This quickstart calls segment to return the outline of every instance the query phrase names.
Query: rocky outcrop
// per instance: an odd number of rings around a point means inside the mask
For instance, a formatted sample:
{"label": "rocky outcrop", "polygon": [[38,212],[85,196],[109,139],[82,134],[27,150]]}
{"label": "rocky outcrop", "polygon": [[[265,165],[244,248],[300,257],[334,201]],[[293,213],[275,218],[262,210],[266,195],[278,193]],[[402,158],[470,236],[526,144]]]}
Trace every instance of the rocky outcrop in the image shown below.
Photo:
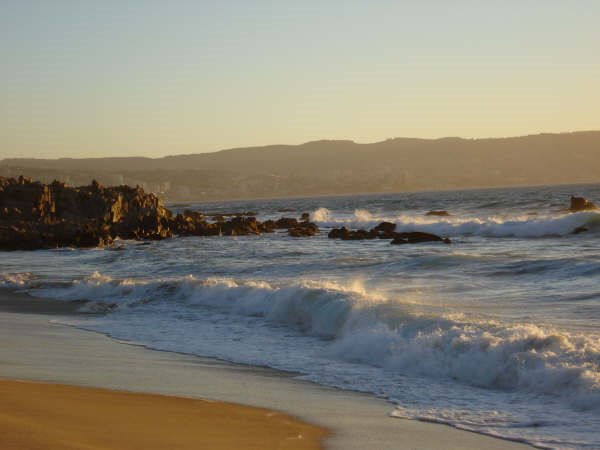
{"label": "rocky outcrop", "polygon": [[283,217],[276,221],[268,220],[262,223],[256,219],[254,212],[232,213],[202,213],[188,209],[174,216],[153,193],[145,193],[142,188],[125,186],[104,187],[94,181],[88,186],[72,187],[56,181],[48,185],[22,178],[0,178],[0,249],[5,250],[53,248],[58,247],[95,247],[109,245],[116,239],[158,240],[177,236],[241,236],[272,232],[277,229],[287,229],[289,235],[295,237],[312,236],[318,233],[318,227],[307,220],[300,222],[296,219]]}
{"label": "rocky outcrop", "polygon": [[433,210],[428,212],[424,215],[429,216],[450,216],[450,214],[448,211],[444,210]]}
{"label": "rocky outcrop", "polygon": [[577,197],[571,196],[570,203],[570,208],[569,208],[571,212],[575,212],[587,210],[598,209],[598,207],[592,202],[588,200],[583,197]]}
{"label": "rocky outcrop", "polygon": [[83,247],[91,247],[108,245],[117,237],[125,239],[164,239],[173,235],[171,228],[171,214],[154,194],[146,194],[141,188],[124,186],[105,188],[96,182],[92,182],[89,186],[71,187],[56,181],[47,185],[22,177],[17,178],[0,178],[0,249],[29,249],[62,247],[66,246]]}

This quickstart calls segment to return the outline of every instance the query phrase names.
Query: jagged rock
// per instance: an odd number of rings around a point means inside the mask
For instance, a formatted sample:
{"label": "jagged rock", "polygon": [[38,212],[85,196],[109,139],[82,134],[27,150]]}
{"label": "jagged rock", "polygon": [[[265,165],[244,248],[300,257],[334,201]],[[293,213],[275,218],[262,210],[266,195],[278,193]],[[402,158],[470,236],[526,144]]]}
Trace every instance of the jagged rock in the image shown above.
{"label": "jagged rock", "polygon": [[424,215],[429,216],[450,216],[450,214],[448,211],[444,210],[433,210],[428,212]]}
{"label": "jagged rock", "polygon": [[221,228],[220,232],[224,235],[233,236],[237,236],[253,234],[260,234],[260,229],[257,220],[253,217],[235,217],[219,225]]}
{"label": "jagged rock", "polygon": [[310,214],[305,212],[306,213],[302,213],[300,219],[302,221],[309,221],[310,219]]}
{"label": "jagged rock", "polygon": [[25,178],[0,178],[0,249],[29,249],[61,247],[65,246],[86,247],[102,246],[109,244],[117,237],[128,239],[162,239],[172,236],[170,223],[171,214],[154,194],[146,194],[141,188],[124,186],[105,188],[94,180],[89,186],[71,187],[56,181],[48,185]]}
{"label": "jagged rock", "polygon": [[597,209],[597,206],[592,202],[588,200],[583,197],[577,197],[571,196],[570,203],[570,211],[575,212],[594,209]]}
{"label": "jagged rock", "polygon": [[584,226],[580,226],[576,228],[575,228],[573,232],[573,234],[578,234],[589,231],[590,230],[586,227]]}

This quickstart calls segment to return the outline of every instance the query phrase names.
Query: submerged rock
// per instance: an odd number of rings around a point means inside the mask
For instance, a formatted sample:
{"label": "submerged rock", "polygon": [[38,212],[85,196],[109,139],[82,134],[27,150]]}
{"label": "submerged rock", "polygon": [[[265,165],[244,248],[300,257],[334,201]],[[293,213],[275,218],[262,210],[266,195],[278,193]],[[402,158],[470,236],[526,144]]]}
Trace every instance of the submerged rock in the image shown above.
{"label": "submerged rock", "polygon": [[450,245],[451,241],[449,238],[444,238],[434,234],[423,232],[407,232],[405,233],[397,233],[395,238],[392,240],[391,244],[396,245],[417,243],[432,242],[442,242]]}
{"label": "submerged rock", "polygon": [[433,210],[428,212],[424,215],[429,216],[449,216],[451,215],[448,211],[444,210]]}

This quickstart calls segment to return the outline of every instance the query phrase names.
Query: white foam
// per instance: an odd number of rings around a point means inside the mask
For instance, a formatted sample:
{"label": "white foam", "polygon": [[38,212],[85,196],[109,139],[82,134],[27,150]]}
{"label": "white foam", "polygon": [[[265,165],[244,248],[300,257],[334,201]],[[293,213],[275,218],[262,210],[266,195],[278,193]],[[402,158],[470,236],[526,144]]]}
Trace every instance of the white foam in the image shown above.
{"label": "white foam", "polygon": [[23,273],[6,273],[0,274],[0,288],[14,289],[26,287],[30,282],[33,278],[32,274],[28,272]]}
{"label": "white foam", "polygon": [[327,353],[331,359],[379,367],[391,372],[458,381],[467,385],[506,391],[519,391],[562,397],[573,407],[600,412],[600,339],[596,336],[579,335],[526,323],[517,324],[465,317],[461,315],[431,315],[411,313],[401,299],[389,299],[379,293],[370,291],[358,280],[342,283],[329,280],[302,280],[280,285],[262,280],[241,280],[213,277],[200,280],[192,276],[168,278],[156,280],[114,279],[96,272],[86,278],[75,282],[67,288],[35,289],[35,295],[73,300],[92,300],[92,310],[97,309],[97,302],[129,308],[142,306],[147,302],[170,302],[170,308],[186,308],[194,305],[217,309],[222,313],[263,318],[267,321],[292,326],[310,335],[331,340]]}

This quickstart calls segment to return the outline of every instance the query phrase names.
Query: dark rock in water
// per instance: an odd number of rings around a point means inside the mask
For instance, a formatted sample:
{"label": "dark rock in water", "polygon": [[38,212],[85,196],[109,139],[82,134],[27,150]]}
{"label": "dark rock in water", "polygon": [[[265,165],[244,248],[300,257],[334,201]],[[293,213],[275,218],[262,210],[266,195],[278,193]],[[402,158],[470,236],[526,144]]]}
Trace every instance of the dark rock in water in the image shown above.
{"label": "dark rock in water", "polygon": [[302,213],[300,219],[302,221],[309,221],[310,219],[310,214],[308,213]]}
{"label": "dark rock in water", "polygon": [[363,229],[355,230],[349,230],[344,227],[340,228],[335,228],[330,231],[328,235],[329,238],[347,240],[359,240],[380,238],[383,239],[392,239],[391,243],[396,245],[413,243],[428,242],[438,242],[451,243],[450,239],[441,237],[434,234],[422,232],[406,232],[400,233],[392,231],[396,224],[388,222],[384,222],[368,231]]}
{"label": "dark rock in water", "polygon": [[447,244],[451,243],[450,239],[441,237],[437,235],[429,233],[423,232],[408,232],[404,233],[397,233],[391,244],[396,245],[416,243],[431,242],[443,242]]}
{"label": "dark rock in water", "polygon": [[393,239],[395,236],[395,232],[396,224],[389,222],[382,222],[369,231],[375,233],[376,237],[382,239]]}
{"label": "dark rock in water", "polygon": [[444,210],[432,210],[434,211],[430,211],[425,214],[427,216],[450,216],[450,214],[448,211]]}
{"label": "dark rock in water", "polygon": [[330,231],[328,235],[329,238],[336,238],[344,240],[355,240],[374,239],[378,237],[378,233],[373,230],[368,231],[363,229],[355,230],[349,230],[344,227],[337,229],[335,228]]}
{"label": "dark rock in water", "polygon": [[260,234],[260,231],[258,223],[254,217],[234,217],[228,221],[218,225],[221,227],[221,234],[225,235],[234,236],[239,236],[253,234]]}
{"label": "dark rock in water", "polygon": [[297,227],[299,223],[297,219],[293,218],[292,218],[283,217],[275,221],[275,228],[279,229],[292,228]]}
{"label": "dark rock in water", "polygon": [[575,212],[594,209],[597,209],[597,206],[592,202],[588,200],[583,197],[577,197],[571,196],[570,203],[570,211]]}
{"label": "dark rock in water", "polygon": [[267,220],[267,221],[261,223],[260,228],[261,232],[266,233],[270,233],[274,232],[276,228],[276,224],[275,221],[271,220]]}
{"label": "dark rock in water", "polygon": [[319,229],[317,225],[308,221],[304,221],[299,223],[297,227],[289,228],[288,230],[288,234],[293,237],[305,237],[312,236],[316,235],[319,231]]}
{"label": "dark rock in water", "polygon": [[589,231],[589,229],[584,226],[580,226],[576,228],[575,228],[573,232],[573,234],[578,234]]}
{"label": "dark rock in water", "polygon": [[342,239],[343,237],[348,235],[349,231],[349,230],[344,227],[340,227],[342,228],[333,228],[328,234],[328,238],[337,239]]}
{"label": "dark rock in water", "polygon": [[388,222],[385,221],[380,223],[372,229],[376,232],[390,233],[394,231],[396,227],[396,223]]}

